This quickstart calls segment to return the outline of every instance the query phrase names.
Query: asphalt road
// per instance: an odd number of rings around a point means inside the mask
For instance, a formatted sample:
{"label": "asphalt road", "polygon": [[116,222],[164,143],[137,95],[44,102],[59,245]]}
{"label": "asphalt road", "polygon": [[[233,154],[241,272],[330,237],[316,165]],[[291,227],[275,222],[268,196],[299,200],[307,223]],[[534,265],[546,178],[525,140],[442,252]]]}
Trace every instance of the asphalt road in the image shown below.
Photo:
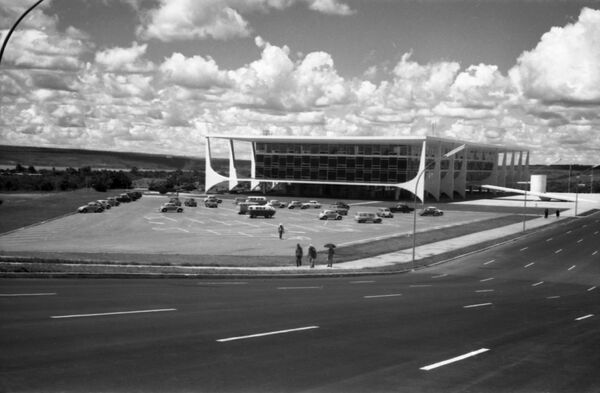
{"label": "asphalt road", "polygon": [[401,275],[351,277],[222,281],[195,280],[0,280],[0,391],[13,392],[482,392],[600,392],[600,221],[598,214],[545,230],[521,240],[436,267]]}

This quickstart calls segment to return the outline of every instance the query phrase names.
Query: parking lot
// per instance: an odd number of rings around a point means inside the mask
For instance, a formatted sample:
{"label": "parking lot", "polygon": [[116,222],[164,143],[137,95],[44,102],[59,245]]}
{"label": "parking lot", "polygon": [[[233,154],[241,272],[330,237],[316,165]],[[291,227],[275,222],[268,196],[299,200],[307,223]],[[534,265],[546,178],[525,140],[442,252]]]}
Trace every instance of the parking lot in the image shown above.
{"label": "parking lot", "polygon": [[[74,214],[9,233],[0,237],[0,250],[14,254],[20,252],[130,254],[268,256],[291,256],[297,242],[305,247],[311,243],[321,249],[324,244],[333,243],[339,246],[362,243],[412,233],[413,214],[396,213],[393,218],[385,218],[381,224],[358,224],[352,218],[357,211],[375,212],[380,203],[362,202],[358,205],[352,205],[348,216],[339,221],[318,219],[319,209],[278,209],[272,219],[258,218],[252,219],[247,216],[238,214],[238,209],[231,199],[226,199],[216,208],[207,208],[201,203],[196,207],[184,207],[184,213],[159,213],[160,204],[169,201],[166,196],[147,195],[137,201],[123,204],[102,213]],[[417,231],[422,231],[464,224],[503,216],[505,213],[457,211],[446,211],[442,217],[417,217]],[[282,241],[278,239],[277,227],[281,222],[286,230]]]}

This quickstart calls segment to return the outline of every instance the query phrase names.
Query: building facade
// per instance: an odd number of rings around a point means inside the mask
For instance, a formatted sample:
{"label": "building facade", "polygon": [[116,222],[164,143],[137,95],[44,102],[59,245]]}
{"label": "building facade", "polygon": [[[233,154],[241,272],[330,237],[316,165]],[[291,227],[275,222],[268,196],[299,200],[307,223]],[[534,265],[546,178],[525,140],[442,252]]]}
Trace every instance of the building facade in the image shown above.
{"label": "building facade", "polygon": [[[450,199],[465,197],[467,189],[485,184],[512,187],[529,177],[529,151],[524,148],[479,144],[438,137],[359,137],[329,138],[325,137],[225,136],[206,136],[206,167],[205,190],[209,189],[226,180],[231,190],[241,182],[249,182],[253,189],[258,186],[277,187],[292,194],[301,195],[303,190],[309,190],[311,195],[345,195],[349,197],[371,196],[390,196],[396,199],[407,194],[415,195],[422,200],[426,195],[438,200],[444,196]],[[211,166],[211,141],[216,139],[226,140],[229,147],[229,175],[218,174]],[[238,176],[234,143],[248,143],[251,150],[249,177]],[[465,148],[456,154],[448,157],[443,155],[464,144]],[[418,174],[423,173],[417,182]]]}

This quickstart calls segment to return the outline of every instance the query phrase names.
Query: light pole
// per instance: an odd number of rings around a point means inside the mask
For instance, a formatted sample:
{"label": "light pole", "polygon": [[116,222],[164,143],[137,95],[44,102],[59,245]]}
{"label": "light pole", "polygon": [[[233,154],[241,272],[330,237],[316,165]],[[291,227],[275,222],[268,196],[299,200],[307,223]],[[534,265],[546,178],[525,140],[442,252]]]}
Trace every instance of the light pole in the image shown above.
{"label": "light pole", "polygon": [[[425,165],[424,169],[419,173],[416,179],[414,191],[414,195],[413,226],[413,232],[412,236],[413,240],[412,255],[412,269],[415,270],[415,261],[416,239],[416,228],[417,206],[417,192],[419,181],[421,177],[426,171],[430,165],[436,163],[433,161],[426,165]],[[467,146],[463,144],[460,146],[443,155],[442,158],[448,158],[463,150]]]}
{"label": "light pole", "polygon": [[578,192],[580,185],[579,181],[582,174],[588,171],[593,171],[593,169],[599,166],[600,166],[600,164],[597,164],[595,165],[583,172],[578,174],[576,177],[576,185],[575,183],[576,193],[574,214],[575,218],[577,216],[578,202]]}

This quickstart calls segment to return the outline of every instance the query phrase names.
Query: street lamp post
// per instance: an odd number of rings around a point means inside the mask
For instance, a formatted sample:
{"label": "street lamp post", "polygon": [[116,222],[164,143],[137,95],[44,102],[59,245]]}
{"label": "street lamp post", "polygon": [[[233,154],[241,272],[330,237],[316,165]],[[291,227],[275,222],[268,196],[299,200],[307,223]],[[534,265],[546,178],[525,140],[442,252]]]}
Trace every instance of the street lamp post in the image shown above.
{"label": "street lamp post", "polygon": [[[416,241],[416,228],[417,206],[417,192],[419,181],[422,176],[430,166],[436,162],[434,160],[428,164],[426,164],[424,168],[418,175],[416,179],[414,191],[414,199],[413,222],[413,232],[412,236],[413,240],[412,255],[412,269],[415,270],[415,263]],[[443,155],[442,158],[448,158],[463,150],[467,146],[463,144],[460,146]]]}

